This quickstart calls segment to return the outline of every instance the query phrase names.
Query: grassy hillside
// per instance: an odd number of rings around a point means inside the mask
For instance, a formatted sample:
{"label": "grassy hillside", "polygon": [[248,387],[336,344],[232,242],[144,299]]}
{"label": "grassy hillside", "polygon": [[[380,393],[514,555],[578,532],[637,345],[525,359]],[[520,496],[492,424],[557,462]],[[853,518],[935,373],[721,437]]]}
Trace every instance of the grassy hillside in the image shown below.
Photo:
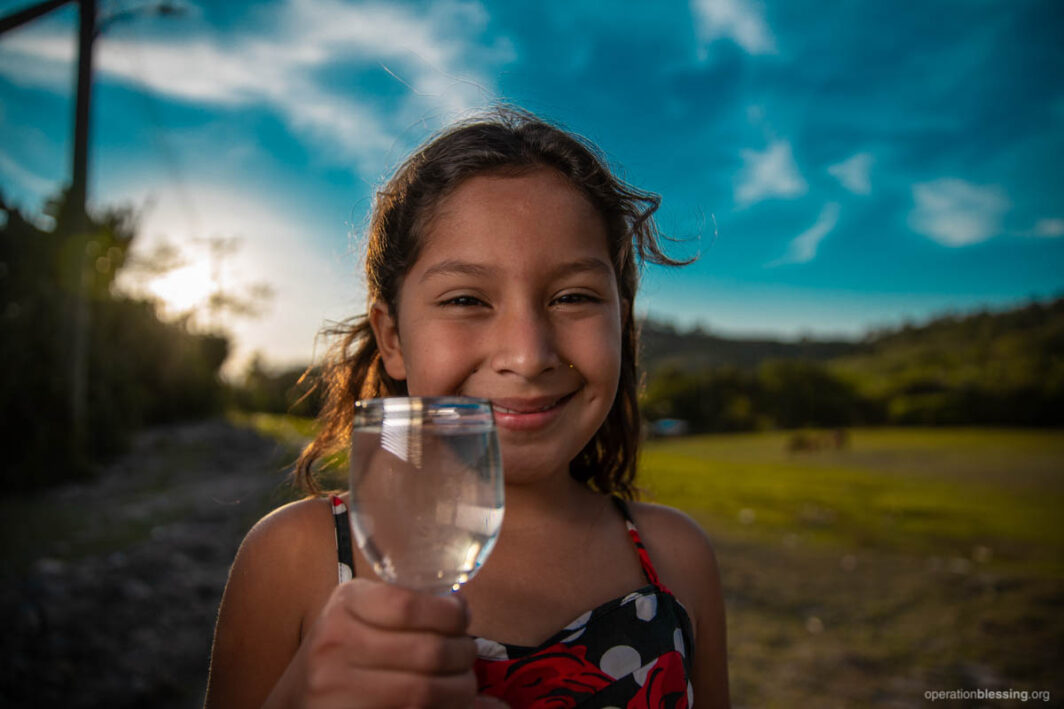
{"label": "grassy hillside", "polygon": [[943,316],[922,325],[872,333],[859,343],[821,342],[785,342],[728,340],[699,332],[683,333],[651,323],[643,330],[647,385],[642,403],[648,419],[673,418],[686,420],[693,431],[724,431],[868,424],[1058,426],[1064,424],[1064,299],[1032,304],[1004,312]]}
{"label": "grassy hillside", "polygon": [[869,339],[865,350],[834,359],[829,366],[832,372],[855,385],[866,396],[887,401],[890,420],[914,423],[988,422],[1002,419],[1015,423],[1061,424],[1064,418],[1064,298],[1046,304],[1036,303],[1010,311],[938,318],[922,326],[877,334]]}
{"label": "grassy hillside", "polygon": [[640,324],[640,362],[643,370],[651,373],[666,368],[693,371],[724,366],[752,369],[764,361],[772,359],[797,359],[823,361],[864,351],[863,343],[842,341],[826,341],[806,339],[791,342],[767,338],[732,338],[720,336],[698,329],[682,331],[667,323],[648,320]]}

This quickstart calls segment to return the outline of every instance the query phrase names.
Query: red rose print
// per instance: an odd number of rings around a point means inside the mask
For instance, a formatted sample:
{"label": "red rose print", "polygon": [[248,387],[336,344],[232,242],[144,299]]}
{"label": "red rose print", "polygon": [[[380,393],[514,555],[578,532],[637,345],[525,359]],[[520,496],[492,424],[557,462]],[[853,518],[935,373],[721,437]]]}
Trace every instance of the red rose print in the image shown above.
{"label": "red rose print", "polygon": [[480,693],[499,698],[508,703],[512,709],[527,708],[544,709],[557,707],[563,709],[574,707],[581,700],[608,686],[613,680],[586,659],[586,648],[582,646],[569,646],[559,643],[527,657],[508,661],[477,662],[475,668]]}
{"label": "red rose print", "polygon": [[682,657],[679,652],[673,651],[660,656],[648,673],[640,691],[627,705],[628,709],[688,709],[687,684]]}

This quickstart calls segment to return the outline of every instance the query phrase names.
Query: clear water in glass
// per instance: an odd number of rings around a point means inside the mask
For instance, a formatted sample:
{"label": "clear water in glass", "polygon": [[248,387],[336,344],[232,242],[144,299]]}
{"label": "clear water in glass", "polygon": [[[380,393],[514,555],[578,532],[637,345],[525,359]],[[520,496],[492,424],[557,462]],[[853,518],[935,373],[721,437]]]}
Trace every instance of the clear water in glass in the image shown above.
{"label": "clear water in glass", "polygon": [[351,438],[348,510],[353,534],[359,548],[382,579],[401,586],[438,593],[455,590],[472,577],[488,557],[498,535],[503,516],[503,474],[498,439],[489,401],[462,397],[431,398],[401,397],[358,401]]}

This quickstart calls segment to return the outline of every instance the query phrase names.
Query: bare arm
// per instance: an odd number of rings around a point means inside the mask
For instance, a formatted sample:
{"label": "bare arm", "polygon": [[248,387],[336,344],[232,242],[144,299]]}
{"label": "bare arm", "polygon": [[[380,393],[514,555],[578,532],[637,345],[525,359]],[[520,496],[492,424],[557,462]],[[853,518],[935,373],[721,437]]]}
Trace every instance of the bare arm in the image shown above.
{"label": "bare arm", "polygon": [[475,653],[473,641],[464,634],[469,621],[466,605],[459,596],[440,597],[399,589],[361,578],[337,586],[335,550],[329,545],[331,518],[310,500],[288,506],[264,519],[249,533],[234,562],[219,613],[205,707],[260,707],[471,706],[477,687],[472,669]]}
{"label": "bare arm", "polygon": [[205,707],[261,707],[299,649],[301,641],[303,618],[315,595],[325,590],[317,582],[312,540],[317,530],[312,500],[284,507],[261,520],[248,534],[236,555],[221,603],[215,633]]}
{"label": "bare arm", "polygon": [[699,705],[720,709],[729,709],[730,701],[727,661],[725,609],[715,554],[706,539],[705,552],[701,561],[693,570],[704,592],[697,602],[696,646],[694,676],[692,680],[695,696],[699,698]]}

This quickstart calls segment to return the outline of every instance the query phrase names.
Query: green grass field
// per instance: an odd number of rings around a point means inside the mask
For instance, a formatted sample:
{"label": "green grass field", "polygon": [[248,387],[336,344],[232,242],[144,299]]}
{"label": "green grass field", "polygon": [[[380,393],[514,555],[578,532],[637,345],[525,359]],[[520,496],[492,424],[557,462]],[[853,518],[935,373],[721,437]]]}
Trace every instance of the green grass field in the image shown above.
{"label": "green grass field", "polygon": [[[885,428],[849,430],[845,447],[791,452],[792,432],[700,436],[647,442],[643,451],[639,481],[648,499],[681,508],[698,520],[715,542],[726,595],[732,692],[734,707],[904,707],[929,705],[925,691],[960,689],[1050,690],[1057,705],[1064,693],[1058,670],[1064,663],[1064,526],[1064,435],[1059,431]],[[259,415],[243,422],[289,442],[310,432],[307,421]],[[960,702],[952,706],[1014,706],[1017,700]]]}
{"label": "green grass field", "polygon": [[[719,435],[650,442],[644,449],[640,478],[651,499],[685,509],[705,527],[716,544],[728,606],[730,667],[735,706],[923,706],[925,690],[967,688],[1049,690],[1058,703],[1063,691],[1059,678],[1064,642],[1064,524],[1064,437],[1060,432],[970,429],[860,429],[850,431],[845,448],[789,453],[789,433]],[[1012,706],[1014,701],[961,703],[966,706]]]}

